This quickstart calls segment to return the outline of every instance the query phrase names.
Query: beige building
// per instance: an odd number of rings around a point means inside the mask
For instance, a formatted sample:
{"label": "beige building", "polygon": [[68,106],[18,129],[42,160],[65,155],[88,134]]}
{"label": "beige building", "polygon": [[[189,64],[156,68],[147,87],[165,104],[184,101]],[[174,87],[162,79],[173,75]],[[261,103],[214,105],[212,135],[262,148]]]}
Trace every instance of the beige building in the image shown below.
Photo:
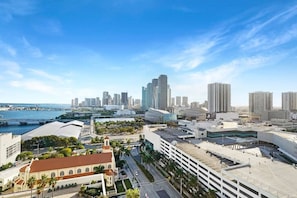
{"label": "beige building", "polygon": [[[102,153],[87,155],[75,156],[60,158],[54,158],[42,160],[33,160],[27,165],[21,168],[19,176],[14,182],[14,192],[28,190],[27,182],[30,177],[35,177],[37,181],[41,179],[42,175],[46,175],[48,178],[55,177],[60,181],[70,180],[73,181],[73,178],[80,178],[93,175],[95,174],[95,167],[104,166],[104,177],[107,187],[114,185],[114,177],[116,172],[117,172],[114,158],[113,153],[109,144],[109,139],[110,138],[106,137],[104,143]],[[34,189],[37,187],[35,185]],[[104,183],[104,181],[101,182]]]}

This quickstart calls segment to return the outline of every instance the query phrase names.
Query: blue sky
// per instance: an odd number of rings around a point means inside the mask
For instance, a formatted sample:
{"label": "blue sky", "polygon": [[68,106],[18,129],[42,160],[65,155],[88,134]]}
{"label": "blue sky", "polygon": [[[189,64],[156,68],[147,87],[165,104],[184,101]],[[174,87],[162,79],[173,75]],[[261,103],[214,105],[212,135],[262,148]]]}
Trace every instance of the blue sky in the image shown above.
{"label": "blue sky", "polygon": [[172,96],[188,96],[190,101],[202,102],[207,99],[207,84],[215,82],[230,83],[232,92],[232,106],[248,106],[248,92],[261,91],[273,92],[275,106],[281,106],[281,92],[296,91],[297,59],[297,1],[257,0],[210,0],[206,1],[198,0],[100,0],[86,0],[82,1],[64,0],[59,1],[49,0],[1,0],[0,7],[0,102],[49,103],[70,103],[71,99],[77,97],[81,100],[87,97],[102,97],[102,92],[108,90],[111,94],[125,92],[134,98],[141,98],[141,87],[162,74],[166,74],[172,90]]}

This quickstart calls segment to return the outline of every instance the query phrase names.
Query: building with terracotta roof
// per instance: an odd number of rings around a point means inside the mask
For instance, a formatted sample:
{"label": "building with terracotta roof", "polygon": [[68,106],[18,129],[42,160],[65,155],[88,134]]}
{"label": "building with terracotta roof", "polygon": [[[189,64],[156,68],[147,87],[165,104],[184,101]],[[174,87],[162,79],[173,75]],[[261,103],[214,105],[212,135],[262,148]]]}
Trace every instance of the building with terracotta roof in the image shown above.
{"label": "building with terracotta roof", "polygon": [[[37,181],[41,179],[42,175],[45,175],[49,178],[54,177],[58,179],[57,185],[61,180],[63,184],[67,184],[67,180],[71,181],[69,184],[73,183],[73,179],[76,178],[75,183],[82,184],[86,181],[80,178],[90,176],[95,174],[96,167],[103,166],[105,174],[102,183],[104,183],[104,178],[106,181],[106,186],[108,187],[114,185],[114,176],[117,171],[116,168],[114,156],[111,147],[109,147],[109,139],[107,136],[104,143],[103,151],[104,152],[90,155],[85,155],[75,156],[60,158],[54,158],[42,160],[34,159],[27,165],[22,167],[20,171],[19,177],[14,181],[14,192],[28,190],[27,182],[30,177],[35,177]],[[92,180],[88,181],[91,182]]]}

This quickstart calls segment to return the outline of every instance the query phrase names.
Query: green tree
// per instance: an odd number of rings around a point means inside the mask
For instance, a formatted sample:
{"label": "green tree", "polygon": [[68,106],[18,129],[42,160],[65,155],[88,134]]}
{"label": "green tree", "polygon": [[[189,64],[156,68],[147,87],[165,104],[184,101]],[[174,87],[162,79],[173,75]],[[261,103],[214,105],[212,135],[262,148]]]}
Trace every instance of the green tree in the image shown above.
{"label": "green tree", "polygon": [[52,192],[52,196],[53,198],[54,189],[57,182],[57,178],[55,177],[51,177],[49,180],[49,184],[51,188]]}
{"label": "green tree", "polygon": [[31,191],[31,198],[32,196],[32,191],[36,182],[36,178],[33,176],[32,176],[28,179],[27,184],[28,187]]}
{"label": "green tree", "polygon": [[206,191],[205,197],[208,198],[216,198],[217,196],[215,190],[209,189],[207,193]]}
{"label": "green tree", "polygon": [[138,188],[134,188],[136,189],[128,189],[126,192],[126,198],[140,198],[140,192]]}
{"label": "green tree", "polygon": [[67,147],[68,148],[64,148],[59,152],[62,154],[66,157],[71,156],[72,153],[72,149]]}
{"label": "green tree", "polygon": [[183,182],[182,184],[183,178],[183,174],[184,176],[183,169],[182,168],[178,168],[175,173],[176,173],[177,178],[180,180],[180,194],[182,194],[182,188]]}
{"label": "green tree", "polygon": [[39,185],[38,186],[42,194],[42,198],[43,196],[43,191],[46,186],[48,183],[48,179],[47,175],[43,174],[42,176],[41,174],[41,179],[39,181]]}
{"label": "green tree", "polygon": [[94,168],[94,173],[97,174],[105,172],[104,171],[104,166],[100,165],[95,167]]}

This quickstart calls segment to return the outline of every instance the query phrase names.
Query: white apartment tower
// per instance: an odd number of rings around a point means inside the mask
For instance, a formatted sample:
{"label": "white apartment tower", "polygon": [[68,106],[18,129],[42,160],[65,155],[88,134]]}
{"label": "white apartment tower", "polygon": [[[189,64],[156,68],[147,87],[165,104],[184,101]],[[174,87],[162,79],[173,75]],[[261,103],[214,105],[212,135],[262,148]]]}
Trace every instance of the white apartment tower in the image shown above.
{"label": "white apartment tower", "polygon": [[208,109],[209,113],[219,113],[230,112],[231,110],[231,86],[230,84],[216,83],[211,83],[213,84],[208,84]]}
{"label": "white apartment tower", "polygon": [[273,94],[270,92],[252,92],[254,93],[249,93],[249,111],[251,114],[258,115],[261,117],[261,120],[266,120],[269,118],[265,115],[269,112],[267,111],[271,111],[273,107]]}
{"label": "white apartment tower", "polygon": [[286,110],[291,112],[292,111],[296,111],[297,109],[297,92],[285,92],[283,93],[282,94],[282,110]]}
{"label": "white apartment tower", "polygon": [[12,133],[0,133],[0,166],[1,166],[10,162],[13,163],[15,162],[17,155],[19,155],[21,151],[21,135],[12,135]]}
{"label": "white apartment tower", "polygon": [[176,106],[181,106],[182,102],[181,104],[181,96],[176,96]]}

